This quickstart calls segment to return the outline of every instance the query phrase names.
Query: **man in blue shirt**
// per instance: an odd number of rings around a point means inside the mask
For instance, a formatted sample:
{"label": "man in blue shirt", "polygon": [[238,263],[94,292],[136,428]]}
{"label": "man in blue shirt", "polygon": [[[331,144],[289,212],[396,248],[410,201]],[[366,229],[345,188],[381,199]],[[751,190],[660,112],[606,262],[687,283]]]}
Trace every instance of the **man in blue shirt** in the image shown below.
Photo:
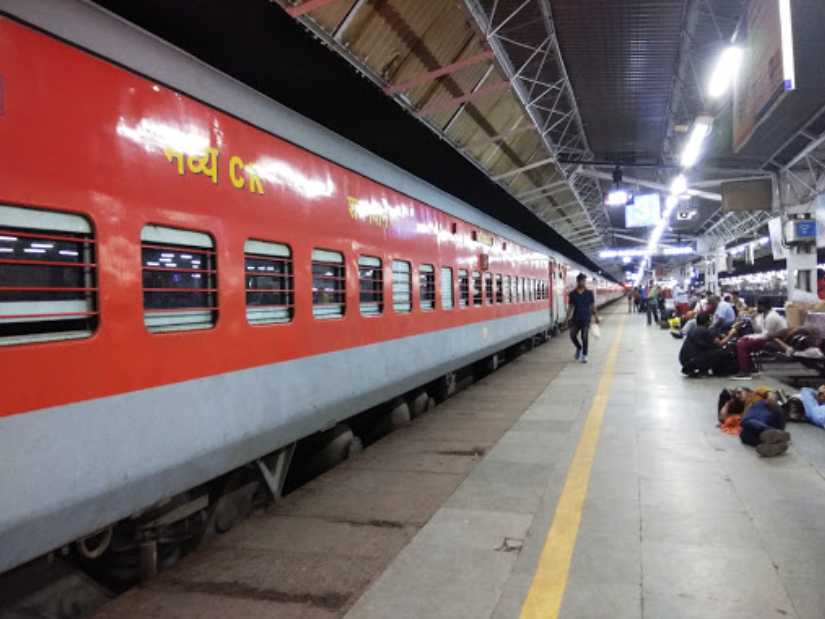
{"label": "man in blue shirt", "polygon": [[[588,335],[591,318],[595,319],[596,323],[600,323],[595,307],[595,299],[592,291],[586,288],[586,275],[581,273],[576,278],[577,286],[569,293],[568,304],[568,310],[566,320],[569,325],[570,337],[576,349],[575,359],[583,363],[587,363],[588,345]],[[581,333],[581,343],[577,339]]]}
{"label": "man in blue shirt", "polygon": [[771,391],[765,399],[758,400],[749,407],[741,421],[741,427],[740,440],[745,444],[755,447],[760,456],[766,457],[777,456],[787,451],[789,442],[791,438],[790,434],[784,430],[785,422],[783,411],[777,400],[776,393]]}
{"label": "man in blue shirt", "polygon": [[800,395],[808,421],[820,427],[825,428],[825,385],[819,387],[816,391],[807,387],[802,389]]}
{"label": "man in blue shirt", "polygon": [[732,304],[725,300],[721,300],[718,296],[712,296],[709,302],[715,306],[712,330],[718,334],[720,334],[730,329],[736,318],[735,312]]}

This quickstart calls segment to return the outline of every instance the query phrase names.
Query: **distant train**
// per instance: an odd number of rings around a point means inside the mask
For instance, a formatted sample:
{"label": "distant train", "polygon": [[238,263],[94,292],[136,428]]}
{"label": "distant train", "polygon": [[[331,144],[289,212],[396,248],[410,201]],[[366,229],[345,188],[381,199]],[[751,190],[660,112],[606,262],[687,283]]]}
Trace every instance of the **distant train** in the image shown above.
{"label": "distant train", "polygon": [[[0,0],[0,360],[4,391],[0,404],[0,572],[92,534],[163,504],[193,512],[175,496],[523,340],[556,328],[566,309],[565,292],[586,269],[91,4],[64,0]],[[621,288],[591,274],[600,304],[621,294]]]}

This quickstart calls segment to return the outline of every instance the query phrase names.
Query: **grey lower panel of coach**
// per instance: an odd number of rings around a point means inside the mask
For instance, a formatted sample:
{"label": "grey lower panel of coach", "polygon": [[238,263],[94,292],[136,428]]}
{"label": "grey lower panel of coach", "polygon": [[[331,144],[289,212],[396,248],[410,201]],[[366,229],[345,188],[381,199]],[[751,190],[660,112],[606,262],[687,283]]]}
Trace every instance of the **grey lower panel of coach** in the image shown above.
{"label": "grey lower panel of coach", "polygon": [[174,495],[319,430],[492,353],[549,327],[549,313],[544,310],[291,361],[31,412],[0,419],[0,485],[4,497],[0,507],[0,571],[4,571],[147,507],[161,498]]}

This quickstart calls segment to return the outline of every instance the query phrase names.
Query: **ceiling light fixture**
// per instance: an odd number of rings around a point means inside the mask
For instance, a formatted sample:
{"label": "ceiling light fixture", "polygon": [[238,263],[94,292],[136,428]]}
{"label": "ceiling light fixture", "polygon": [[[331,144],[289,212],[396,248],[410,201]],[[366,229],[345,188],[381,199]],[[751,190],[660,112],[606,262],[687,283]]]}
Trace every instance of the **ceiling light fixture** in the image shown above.
{"label": "ceiling light fixture", "polygon": [[605,201],[607,206],[626,206],[632,199],[632,195],[621,187],[623,176],[621,166],[616,166],[613,171],[612,175],[614,184]]}
{"label": "ceiling light fixture", "polygon": [[712,116],[698,116],[694,122],[692,130],[682,152],[681,163],[684,168],[691,168],[699,159],[701,153],[702,145],[706,137],[710,134],[713,122]]}
{"label": "ceiling light fixture", "polygon": [[708,85],[708,93],[711,98],[718,98],[722,96],[727,92],[737,73],[741,65],[744,53],[741,48],[734,46],[729,46],[722,51],[715,67]]}
{"label": "ceiling light fixture", "polygon": [[795,74],[794,43],[790,0],[779,0],[780,31],[784,85],[784,91],[790,91],[796,89]]}
{"label": "ceiling light fixture", "polygon": [[687,180],[684,174],[680,174],[674,178],[670,186],[671,192],[671,196],[668,197],[666,204],[667,208],[671,208],[671,206],[674,202],[674,197],[676,199],[687,191]]}

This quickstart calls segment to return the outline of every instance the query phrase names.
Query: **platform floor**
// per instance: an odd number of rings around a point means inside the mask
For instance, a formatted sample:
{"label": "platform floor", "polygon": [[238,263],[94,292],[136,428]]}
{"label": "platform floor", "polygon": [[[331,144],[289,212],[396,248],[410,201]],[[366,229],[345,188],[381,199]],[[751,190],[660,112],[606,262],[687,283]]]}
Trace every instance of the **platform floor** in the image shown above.
{"label": "platform floor", "polygon": [[715,427],[715,397],[728,380],[681,378],[676,359],[679,343],[638,315],[623,314],[624,305],[617,305],[602,326],[602,339],[593,341],[589,365],[573,363],[570,342],[562,337],[518,359],[346,463],[291,494],[278,507],[250,519],[191,555],[144,587],[134,589],[103,608],[97,617],[221,617],[474,618],[745,618],[778,617],[825,619],[825,431],[809,425],[792,425],[793,448],[783,456],[766,460]]}

